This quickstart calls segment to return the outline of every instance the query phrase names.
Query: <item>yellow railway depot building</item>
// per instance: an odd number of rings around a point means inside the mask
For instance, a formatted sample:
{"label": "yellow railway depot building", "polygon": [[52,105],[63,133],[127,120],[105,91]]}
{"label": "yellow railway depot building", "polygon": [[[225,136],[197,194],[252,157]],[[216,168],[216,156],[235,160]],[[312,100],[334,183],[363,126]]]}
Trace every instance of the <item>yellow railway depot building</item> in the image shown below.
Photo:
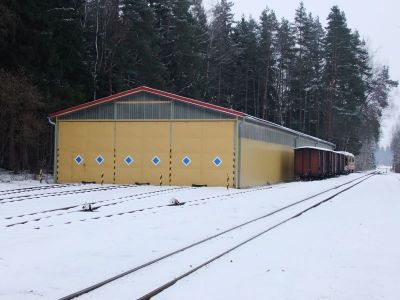
{"label": "yellow railway depot building", "polygon": [[61,183],[84,182],[100,182],[116,184],[190,185],[225,186],[241,188],[294,180],[294,148],[304,146],[316,146],[333,150],[333,144],[249,115],[241,112],[147,87],[139,87],[133,89],[57,112],[49,116],[55,123],[55,173],[56,181]]}

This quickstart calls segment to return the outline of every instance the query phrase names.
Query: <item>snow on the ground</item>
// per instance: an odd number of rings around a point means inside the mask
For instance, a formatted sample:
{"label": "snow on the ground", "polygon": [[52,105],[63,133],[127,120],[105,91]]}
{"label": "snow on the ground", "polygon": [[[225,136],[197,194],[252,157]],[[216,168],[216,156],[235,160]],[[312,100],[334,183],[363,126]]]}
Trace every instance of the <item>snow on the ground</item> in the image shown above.
{"label": "snow on the ground", "polygon": [[[216,188],[133,186],[99,191],[100,185],[75,186],[3,195],[1,191],[24,187],[20,183],[0,183],[0,299],[56,299],[127,270],[162,255],[316,193],[359,177],[365,174],[353,174],[321,181],[286,183],[258,189],[240,190]],[[345,193],[247,244],[189,276],[158,296],[157,299],[382,299],[396,299],[400,293],[400,273],[396,270],[400,263],[400,244],[396,234],[400,226],[400,199],[400,176],[393,174],[374,176]],[[85,295],[84,299],[131,299],[148,291],[182,273],[286,217],[295,214],[300,208],[294,208],[230,233],[186,252],[177,258],[172,258],[147,270],[107,285],[92,294]],[[80,207],[85,201],[101,207],[93,212],[81,212]],[[187,203],[174,207],[168,206],[171,197]],[[87,189],[85,193],[52,195],[58,192]],[[313,203],[303,203],[302,209]],[[31,181],[25,186],[33,186]],[[30,200],[27,195],[35,196]],[[323,195],[314,201],[323,199]],[[48,196],[39,198],[41,194]]]}
{"label": "snow on the ground", "polygon": [[400,291],[400,242],[399,238],[400,220],[400,181],[393,176],[376,176],[364,184],[358,186],[328,203],[317,208],[261,237],[250,244],[244,246],[190,277],[181,281],[154,299],[176,299],[186,294],[192,299],[330,299],[399,299]]}
{"label": "snow on the ground", "polygon": [[[25,172],[15,174],[15,173],[0,168],[0,191],[7,189],[11,189],[24,188],[38,185],[38,181],[34,178],[40,176],[37,174],[33,174]],[[54,180],[52,176],[48,174],[43,173],[42,183],[45,185],[53,184]]]}

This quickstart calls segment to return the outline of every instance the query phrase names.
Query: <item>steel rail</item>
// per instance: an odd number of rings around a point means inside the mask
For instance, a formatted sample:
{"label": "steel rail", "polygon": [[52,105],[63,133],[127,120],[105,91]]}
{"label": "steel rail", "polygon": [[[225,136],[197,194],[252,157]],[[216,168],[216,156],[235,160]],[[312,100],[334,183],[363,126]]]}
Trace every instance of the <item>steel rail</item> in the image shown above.
{"label": "steel rail", "polygon": [[[100,200],[102,201],[89,202],[89,204],[94,204],[106,202],[114,200],[129,198],[138,197],[138,198],[119,201],[113,202],[97,206],[93,208],[95,209],[118,204],[133,200],[136,200],[151,197],[149,194],[153,194],[157,193],[157,195],[176,190],[191,189],[196,189],[201,187],[177,187],[173,188],[148,192],[131,195],[110,199]],[[258,191],[277,187],[279,186],[271,186],[265,187],[260,187],[260,188],[225,194],[187,201],[182,204],[194,202],[217,199],[230,196]],[[47,210],[15,216],[4,217],[7,220],[44,213],[67,210],[81,206],[81,204],[71,206]],[[169,204],[165,205],[159,205],[148,207],[140,208],[130,211],[120,212],[108,215],[103,217],[119,216],[120,215],[138,212],[153,209],[166,207],[172,205]],[[19,225],[23,225],[30,222],[35,222],[45,218],[53,217],[55,216],[47,216],[45,217],[8,224],[4,227],[11,227]],[[57,216],[62,215],[69,213],[80,212],[80,210],[76,210],[55,215]],[[98,219],[102,217],[100,217],[90,218],[93,219]],[[73,222],[67,222],[64,224],[70,224]],[[144,197],[139,197],[144,195],[148,195]]]}
{"label": "steel rail", "polygon": [[80,189],[67,191],[63,191],[46,193],[30,195],[24,195],[6,198],[0,198],[0,204],[2,204],[22,201],[34,199],[43,198],[66,195],[77,194],[92,192],[120,189],[132,187],[138,187],[138,185],[133,184],[135,185],[116,185],[100,187],[97,187],[85,189]]}
{"label": "steel rail", "polygon": [[[101,201],[87,202],[92,205],[111,201],[116,200],[125,199],[125,200],[113,202],[101,205],[95,206],[94,205],[93,210],[96,210],[101,207],[114,205],[125,202],[154,196],[158,196],[172,191],[177,191],[187,189],[194,189],[191,187],[175,187],[171,188],[159,190],[140,193],[130,195],[126,195],[121,197],[111,199],[99,200]],[[9,219],[18,218],[26,216],[30,216],[44,213],[67,210],[79,207],[83,204],[76,205],[60,208],[53,209],[42,211],[4,218],[5,219]],[[52,215],[34,219],[22,221],[21,222],[13,223],[5,225],[5,227],[12,227],[18,225],[22,225],[31,222],[36,222],[42,219],[48,219],[49,217],[53,217],[63,215],[69,213],[81,212],[81,210],[73,210],[75,211],[70,211],[56,215]],[[128,199],[132,197],[134,199]]]}
{"label": "steel rail", "polygon": [[80,186],[84,184],[53,184],[51,185],[41,186],[37,186],[22,188],[15,189],[1,190],[0,192],[0,196],[8,195],[34,191],[39,190],[53,189],[67,187]]}

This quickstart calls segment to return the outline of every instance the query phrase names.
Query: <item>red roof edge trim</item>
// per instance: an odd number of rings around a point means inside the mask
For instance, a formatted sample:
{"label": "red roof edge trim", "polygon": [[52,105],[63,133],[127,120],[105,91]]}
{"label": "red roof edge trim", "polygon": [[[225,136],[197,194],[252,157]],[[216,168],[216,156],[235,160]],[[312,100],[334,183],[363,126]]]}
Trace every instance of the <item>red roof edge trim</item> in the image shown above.
{"label": "red roof edge trim", "polygon": [[185,97],[159,90],[151,88],[145,86],[141,86],[136,88],[105,97],[88,102],[50,114],[48,118],[53,118],[77,111],[97,105],[109,102],[121,97],[130,95],[141,92],[147,92],[158,95],[174,99],[183,102],[188,103],[221,112],[236,116],[244,117],[246,114],[235,110],[216,105]]}

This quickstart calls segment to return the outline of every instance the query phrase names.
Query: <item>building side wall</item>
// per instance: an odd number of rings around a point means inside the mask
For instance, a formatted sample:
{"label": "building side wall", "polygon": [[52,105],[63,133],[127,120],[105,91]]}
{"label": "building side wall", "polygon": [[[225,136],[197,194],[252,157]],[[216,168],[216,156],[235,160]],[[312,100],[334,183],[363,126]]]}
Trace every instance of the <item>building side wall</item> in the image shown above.
{"label": "building side wall", "polygon": [[[148,183],[156,185],[160,184],[160,176],[164,185],[180,185],[203,184],[210,186],[226,186],[228,175],[230,186],[234,186],[233,177],[233,161],[235,121],[148,121],[58,121],[59,130],[58,139],[59,158],[58,182],[73,182],[90,181],[101,182],[101,174],[104,173],[104,183]],[[79,164],[74,160],[79,154],[84,160]],[[222,162],[217,167],[213,161],[218,156]],[[95,160],[100,154],[104,160],[100,165]],[[186,156],[191,160],[186,167],[182,160]],[[153,164],[152,159],[156,156],[160,160],[158,164]],[[129,155],[134,162],[127,164],[125,160]]]}
{"label": "building side wall", "polygon": [[[104,172],[104,183],[113,183],[114,129],[114,122],[58,122],[59,129],[58,136],[59,165],[58,176],[58,182],[73,182],[90,181],[100,182],[102,173]],[[96,161],[96,158],[100,153],[104,160],[100,166]],[[82,161],[79,165],[74,161],[78,154],[82,157]]]}
{"label": "building side wall", "polygon": [[[155,185],[160,184],[160,175],[164,184],[169,171],[170,133],[170,122],[116,122],[116,137],[115,141],[116,147],[116,183],[131,184],[136,183],[149,183]],[[124,161],[129,154],[134,161],[129,165]],[[156,156],[160,159],[159,163],[156,166],[151,160]]]}
{"label": "building side wall", "polygon": [[[172,134],[171,138],[172,160],[172,185],[178,185],[205,184],[209,186],[226,186],[228,177],[229,177],[229,186],[234,186],[233,177],[233,162],[234,140],[234,121],[219,121],[215,122],[171,122],[172,126],[171,130]],[[182,159],[187,156],[191,159],[191,163],[187,167],[182,163]],[[218,156],[222,162],[218,167],[212,161]]]}
{"label": "building side wall", "polygon": [[271,184],[278,182],[294,180],[294,152],[293,147],[289,146],[270,143],[262,141],[245,138],[240,138],[240,188],[248,187],[260,185]]}

